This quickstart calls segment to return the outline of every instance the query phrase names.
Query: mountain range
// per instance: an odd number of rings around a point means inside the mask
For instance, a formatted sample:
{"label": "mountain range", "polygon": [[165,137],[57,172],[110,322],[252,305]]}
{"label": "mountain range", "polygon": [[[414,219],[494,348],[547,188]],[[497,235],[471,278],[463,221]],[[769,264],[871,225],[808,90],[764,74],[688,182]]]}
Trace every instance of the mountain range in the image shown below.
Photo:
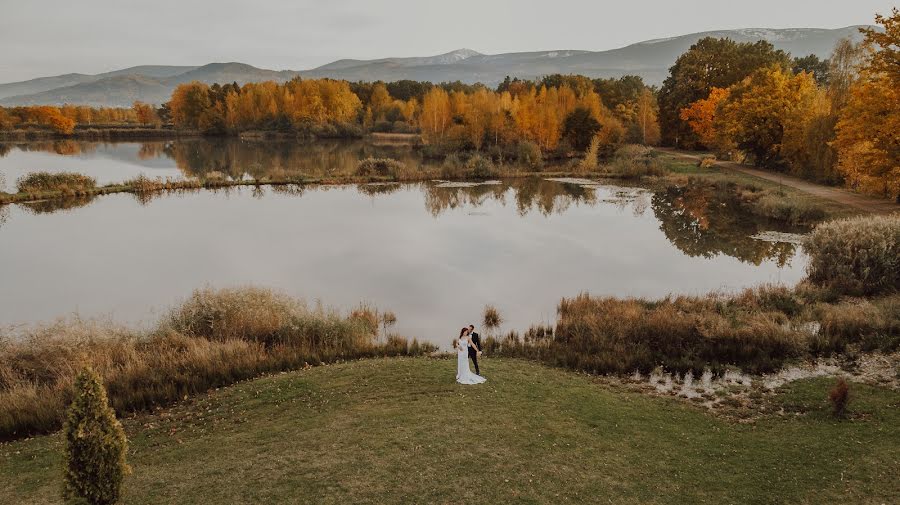
{"label": "mountain range", "polygon": [[0,105],[77,104],[96,106],[129,106],[136,100],[157,104],[167,101],[177,84],[195,81],[210,83],[273,81],[285,81],[295,77],[326,77],[356,81],[391,81],[405,79],[436,82],[461,81],[468,83],[480,82],[493,86],[508,76],[531,79],[551,74],[580,74],[592,77],[617,77],[628,74],[641,76],[648,84],[659,85],[678,56],[703,37],[729,38],[739,42],[766,41],[795,56],[814,54],[822,58],[828,57],[837,41],[842,38],[860,39],[859,25],[835,29],[801,28],[775,29],[756,28],[712,31],[646,41],[607,51],[559,50],[488,55],[469,49],[461,49],[444,54],[426,57],[387,58],[372,60],[343,59],[309,70],[266,70],[242,63],[212,63],[201,66],[176,66],[154,65],[139,66],[93,75],[74,73],[0,85]]}

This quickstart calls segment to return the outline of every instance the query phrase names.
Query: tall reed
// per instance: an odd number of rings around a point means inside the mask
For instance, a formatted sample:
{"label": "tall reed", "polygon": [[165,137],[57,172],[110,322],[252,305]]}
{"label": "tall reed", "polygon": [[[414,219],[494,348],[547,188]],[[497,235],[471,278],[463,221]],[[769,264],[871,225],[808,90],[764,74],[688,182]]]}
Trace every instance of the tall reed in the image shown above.
{"label": "tall reed", "polygon": [[391,336],[379,341],[379,322],[358,310],[347,316],[321,308],[311,309],[298,300],[271,290],[248,287],[222,290],[200,289],[173,309],[150,331],[139,331],[107,323],[71,319],[32,329],[20,337],[0,339],[0,440],[51,431],[60,427],[65,407],[71,399],[73,380],[80,369],[88,365],[103,377],[113,407],[119,412],[145,409],[177,400],[189,395],[266,373],[342,360],[379,356],[416,355],[433,351],[434,346]]}

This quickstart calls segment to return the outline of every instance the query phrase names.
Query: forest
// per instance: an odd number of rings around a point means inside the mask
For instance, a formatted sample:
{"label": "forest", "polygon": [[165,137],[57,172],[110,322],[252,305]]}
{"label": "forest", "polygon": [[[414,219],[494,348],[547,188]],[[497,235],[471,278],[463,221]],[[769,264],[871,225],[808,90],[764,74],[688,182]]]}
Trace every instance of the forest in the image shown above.
{"label": "forest", "polygon": [[551,75],[534,81],[508,77],[494,89],[478,84],[405,81],[372,83],[298,78],[285,82],[211,84],[194,82],[178,85],[168,102],[157,108],[137,101],[131,109],[82,107],[73,105],[0,108],[0,131],[35,125],[66,135],[82,125],[131,124],[154,128],[166,127],[212,135],[234,135],[250,131],[280,132],[314,137],[355,138],[375,131],[421,135],[425,153],[438,158],[459,151],[481,151],[495,157],[515,156],[519,159],[562,159],[583,156],[609,157],[623,144],[659,145],[712,152],[717,158],[744,162],[826,184],[845,185],[860,191],[900,200],[900,16],[896,8],[890,16],[875,16],[881,29],[863,28],[861,43],[842,39],[825,61],[814,55],[793,57],[766,42],[740,43],[727,39],[703,38],[677,59],[660,89],[648,86],[637,76],[597,79],[576,75]]}

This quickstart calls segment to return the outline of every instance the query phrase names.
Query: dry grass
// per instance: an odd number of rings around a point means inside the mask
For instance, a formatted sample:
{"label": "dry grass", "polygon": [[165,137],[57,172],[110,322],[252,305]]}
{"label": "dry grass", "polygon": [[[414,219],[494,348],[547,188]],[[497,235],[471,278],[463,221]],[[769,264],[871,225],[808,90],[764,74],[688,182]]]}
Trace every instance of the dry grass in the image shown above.
{"label": "dry grass", "polygon": [[514,332],[485,344],[486,348],[503,355],[536,359],[552,365],[595,373],[630,373],[636,370],[647,373],[660,366],[671,372],[700,374],[705,368],[720,373],[732,365],[752,374],[778,370],[791,360],[845,351],[850,345],[859,345],[864,350],[894,351],[900,344],[900,325],[900,296],[890,296],[875,300],[847,300],[836,303],[825,301],[830,293],[805,285],[793,289],[771,285],[747,290],[737,295],[678,296],[658,300],[594,297],[584,294],[559,302],[557,328],[533,327],[521,338]]}
{"label": "dry grass", "polygon": [[407,170],[404,164],[397,160],[390,158],[378,158],[370,157],[359,161],[356,169],[355,174],[359,176],[374,176],[398,178],[402,177]]}
{"label": "dry grass", "polygon": [[856,295],[897,292],[900,288],[900,213],[887,216],[865,216],[832,221],[818,225],[803,244],[809,255],[808,277],[813,282],[847,294]]}
{"label": "dry grass", "polygon": [[81,174],[68,172],[55,173],[45,172],[34,172],[19,178],[16,182],[17,190],[22,193],[36,193],[59,192],[69,195],[76,195],[96,188],[96,179]]}
{"label": "dry grass", "polygon": [[142,332],[106,323],[77,320],[64,320],[31,330],[21,338],[0,340],[0,438],[11,438],[58,429],[71,394],[73,381],[80,368],[90,366],[104,377],[112,405],[119,412],[145,409],[179,399],[185,396],[266,373],[347,359],[388,355],[414,355],[433,350],[431,346],[393,336],[378,344],[378,324],[358,310],[347,316],[322,309],[310,310],[301,302],[279,293],[257,288],[220,290],[199,290],[162,320],[156,329]]}
{"label": "dry grass", "polygon": [[634,145],[627,145],[618,149],[612,161],[609,164],[598,167],[600,171],[615,177],[630,179],[631,178],[639,178],[647,176],[660,176],[666,174],[668,171],[664,164],[659,160],[655,152],[650,148],[644,146]]}
{"label": "dry grass", "polygon": [[492,330],[497,328],[503,323],[503,319],[498,309],[492,305],[485,305],[483,313],[483,324],[485,328]]}

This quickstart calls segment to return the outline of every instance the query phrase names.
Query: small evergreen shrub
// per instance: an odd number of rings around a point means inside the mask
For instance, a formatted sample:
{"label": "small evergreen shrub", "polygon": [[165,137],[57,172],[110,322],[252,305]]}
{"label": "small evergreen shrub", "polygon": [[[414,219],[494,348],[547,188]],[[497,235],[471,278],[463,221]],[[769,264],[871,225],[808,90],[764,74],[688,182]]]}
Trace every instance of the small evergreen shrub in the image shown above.
{"label": "small evergreen shrub", "polygon": [[97,373],[88,367],[79,373],[74,384],[74,399],[68,411],[64,428],[65,450],[65,470],[63,496],[67,503],[85,503],[91,505],[112,505],[120,500],[122,483],[129,470],[125,460],[127,443],[124,431],[108,401],[106,392]]}

